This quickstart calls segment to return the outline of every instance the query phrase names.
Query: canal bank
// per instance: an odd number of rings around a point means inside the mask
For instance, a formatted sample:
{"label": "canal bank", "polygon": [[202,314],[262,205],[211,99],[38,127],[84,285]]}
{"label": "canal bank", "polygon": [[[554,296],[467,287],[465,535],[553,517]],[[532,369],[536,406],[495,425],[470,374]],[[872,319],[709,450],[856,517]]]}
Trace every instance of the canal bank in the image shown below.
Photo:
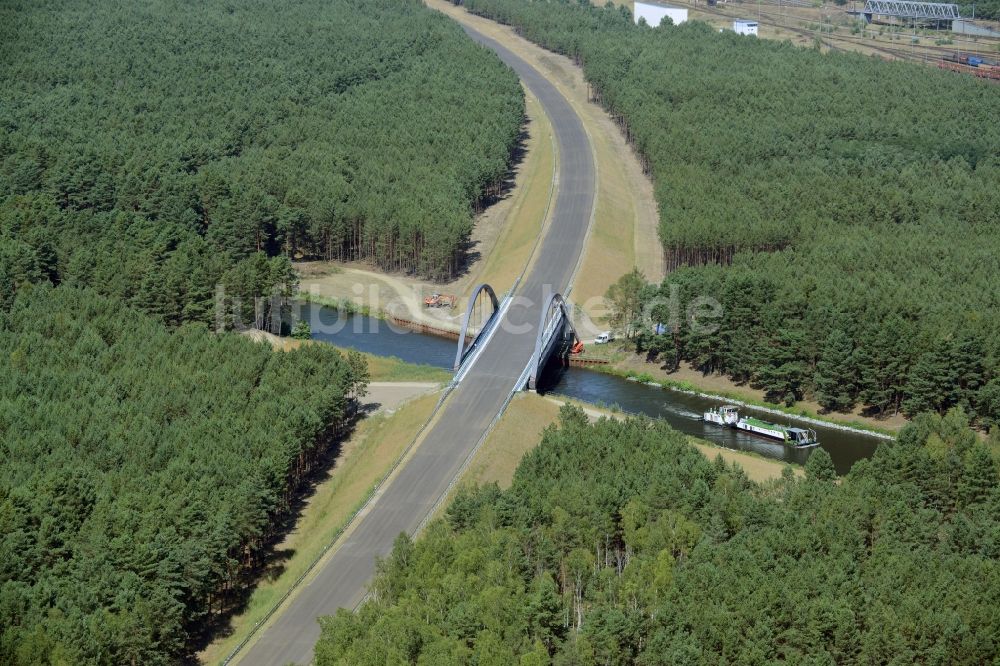
{"label": "canal bank", "polygon": [[[724,448],[748,452],[782,462],[803,465],[813,449],[792,449],[779,442],[702,422],[700,417],[707,409],[732,400],[699,392],[668,389],[585,368],[556,368],[548,368],[541,384],[542,392],[558,398],[569,398],[601,407],[616,409],[622,412],[662,419],[681,432]],[[388,321],[357,314],[345,313],[313,303],[298,303],[294,316],[309,321],[314,339],[380,356],[393,356],[411,363],[426,364],[450,370],[455,354],[455,341],[436,336],[421,334]],[[816,430],[822,447],[829,453],[839,474],[845,474],[857,460],[870,457],[886,436],[849,428],[817,419],[807,419],[752,404],[741,408],[746,414],[787,425],[807,426]]]}
{"label": "canal bank", "polygon": [[646,360],[645,355],[633,353],[625,349],[609,349],[590,346],[584,356],[608,361],[596,369],[623,377],[634,377],[644,381],[651,381],[682,390],[688,390],[746,404],[799,418],[811,418],[826,423],[833,423],[863,431],[882,434],[894,438],[910,421],[901,414],[876,416],[865,414],[862,406],[857,406],[849,412],[826,412],[815,400],[803,399],[788,407],[765,400],[765,390],[754,388],[746,382],[737,382],[720,373],[706,373],[687,362],[682,362],[676,369],[666,370],[660,362]]}

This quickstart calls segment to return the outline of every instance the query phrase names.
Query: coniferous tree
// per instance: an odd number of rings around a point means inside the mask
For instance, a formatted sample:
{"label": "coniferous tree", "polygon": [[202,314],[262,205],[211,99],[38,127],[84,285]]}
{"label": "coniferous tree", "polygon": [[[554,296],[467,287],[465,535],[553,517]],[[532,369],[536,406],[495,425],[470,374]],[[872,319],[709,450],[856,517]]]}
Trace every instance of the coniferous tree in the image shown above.
{"label": "coniferous tree", "polygon": [[231,333],[217,334],[195,324],[170,330],[148,316],[86,290],[36,285],[19,291],[9,310],[0,314],[0,353],[13,371],[0,374],[0,446],[5,451],[0,478],[0,661],[7,663],[122,663],[169,664],[184,660],[206,625],[233,609],[298,490],[350,416],[347,396],[368,377],[354,377],[356,369],[334,349],[313,344],[285,354]]}
{"label": "coniferous tree", "polygon": [[813,381],[816,388],[817,402],[827,410],[840,411],[848,409],[853,405],[857,388],[858,372],[854,357],[854,352],[850,338],[844,331],[838,328],[830,332],[820,352]]}
{"label": "coniferous tree", "polygon": [[782,328],[774,340],[762,344],[757,352],[755,384],[764,390],[770,400],[781,401],[790,406],[800,399],[807,380],[808,367],[804,360],[799,356],[804,345],[804,333],[798,329]]}
{"label": "coniferous tree", "polygon": [[[547,428],[541,444],[524,457],[509,488],[466,488],[445,519],[432,524],[416,542],[402,541],[375,583],[374,590],[393,589],[393,595],[377,594],[356,613],[325,620],[316,653],[319,666],[347,663],[368,666],[386,662],[385,637],[406,648],[404,661],[450,663],[458,641],[468,652],[454,660],[499,659],[506,663],[629,664],[722,663],[735,654],[761,661],[814,660],[852,664],[894,660],[992,663],[999,653],[994,637],[999,620],[992,609],[1000,600],[993,569],[1000,552],[995,508],[1000,507],[995,462],[980,443],[968,442],[968,416],[956,409],[945,416],[927,413],[838,481],[829,455],[821,448],[810,453],[804,480],[790,473],[760,486],[724,462],[705,460],[680,434],[649,420],[587,422],[581,413],[564,409],[558,427]],[[934,454],[935,438],[944,444],[944,455]]]}

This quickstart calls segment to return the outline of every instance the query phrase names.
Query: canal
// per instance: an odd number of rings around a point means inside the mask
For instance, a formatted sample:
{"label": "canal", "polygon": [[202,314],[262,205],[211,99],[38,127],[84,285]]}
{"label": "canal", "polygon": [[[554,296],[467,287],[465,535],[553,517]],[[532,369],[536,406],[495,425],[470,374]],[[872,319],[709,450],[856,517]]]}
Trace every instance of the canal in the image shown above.
{"label": "canal", "polygon": [[[778,442],[705,423],[699,419],[702,413],[720,401],[629,381],[623,378],[581,368],[549,368],[540,383],[541,390],[551,395],[567,397],[601,406],[618,408],[623,412],[663,419],[677,430],[728,448],[752,452],[770,458],[803,465],[814,449],[792,449]],[[310,323],[314,339],[373,354],[397,357],[405,361],[450,369],[454,361],[456,346],[454,341],[434,336],[419,334],[377,318],[341,313],[334,309],[309,303],[298,303],[295,318],[305,317]],[[821,446],[828,451],[839,474],[845,474],[857,460],[870,457],[881,440],[870,435],[800,421],[790,417],[780,417],[750,408],[741,408],[739,413],[753,415],[769,421],[815,429]]]}

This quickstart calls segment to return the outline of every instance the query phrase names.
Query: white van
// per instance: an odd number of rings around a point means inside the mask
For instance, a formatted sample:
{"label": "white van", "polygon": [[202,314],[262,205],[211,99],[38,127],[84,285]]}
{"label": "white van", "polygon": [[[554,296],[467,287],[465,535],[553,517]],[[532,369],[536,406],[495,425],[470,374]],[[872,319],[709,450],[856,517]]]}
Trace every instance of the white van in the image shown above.
{"label": "white van", "polygon": [[613,333],[610,331],[606,331],[599,334],[594,340],[594,344],[606,344],[611,341],[615,339]]}

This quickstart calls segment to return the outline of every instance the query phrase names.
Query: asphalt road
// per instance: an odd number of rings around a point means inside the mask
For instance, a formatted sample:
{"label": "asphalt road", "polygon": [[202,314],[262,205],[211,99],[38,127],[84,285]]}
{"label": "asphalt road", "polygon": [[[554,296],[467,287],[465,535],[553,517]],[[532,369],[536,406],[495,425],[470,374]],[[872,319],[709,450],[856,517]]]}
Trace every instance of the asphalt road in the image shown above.
{"label": "asphalt road", "polygon": [[550,225],[530,273],[526,275],[504,320],[458,387],[453,392],[439,414],[439,418],[408,463],[402,467],[355,526],[346,541],[276,617],[255,643],[242,652],[237,663],[255,666],[279,666],[309,663],[320,632],[316,617],[333,614],[339,608],[353,609],[364,597],[378,557],[387,555],[400,532],[413,533],[439,500],[499,411],[533,353],[536,330],[547,290],[564,291],[580,258],[595,199],[595,170],[590,142],[578,116],[560,92],[530,65],[493,40],[466,27],[469,36],[496,52],[517,74],[540,101],[552,124],[559,151],[558,184]]}

